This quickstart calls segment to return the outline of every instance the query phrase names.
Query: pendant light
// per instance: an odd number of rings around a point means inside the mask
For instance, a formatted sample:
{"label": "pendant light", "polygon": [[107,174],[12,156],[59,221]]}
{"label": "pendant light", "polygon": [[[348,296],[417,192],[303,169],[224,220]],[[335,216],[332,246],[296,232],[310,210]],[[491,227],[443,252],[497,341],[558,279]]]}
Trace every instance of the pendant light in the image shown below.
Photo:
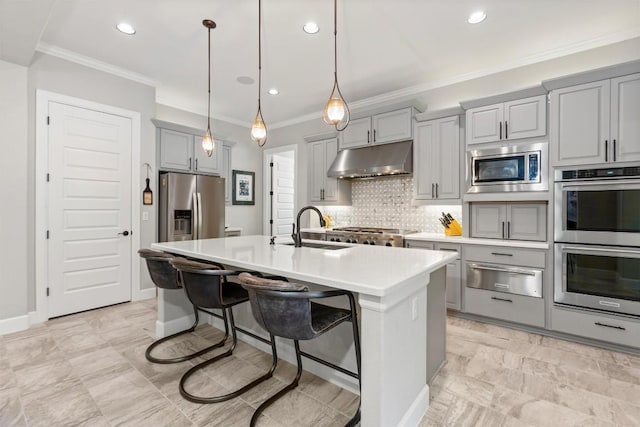
{"label": "pendant light", "polygon": [[267,129],[262,116],[261,107],[261,21],[262,23],[261,14],[262,10],[261,5],[261,0],[258,0],[258,6],[259,10],[258,19],[259,23],[258,28],[259,62],[258,99],[258,108],[251,130],[251,139],[259,144],[258,145],[260,148],[266,144],[267,136]]}
{"label": "pendant light", "polygon": [[339,88],[337,74],[337,0],[334,0],[334,85],[327,103],[323,111],[323,120],[328,124],[335,126],[336,130],[341,131],[345,129],[348,126],[350,118],[350,113],[346,102]]}
{"label": "pendant light", "polygon": [[215,146],[215,142],[212,135],[210,127],[211,86],[211,30],[216,28],[216,23],[210,19],[206,19],[201,22],[208,30],[208,102],[207,125],[206,132],[202,140],[202,147],[206,154],[210,157],[212,156]]}

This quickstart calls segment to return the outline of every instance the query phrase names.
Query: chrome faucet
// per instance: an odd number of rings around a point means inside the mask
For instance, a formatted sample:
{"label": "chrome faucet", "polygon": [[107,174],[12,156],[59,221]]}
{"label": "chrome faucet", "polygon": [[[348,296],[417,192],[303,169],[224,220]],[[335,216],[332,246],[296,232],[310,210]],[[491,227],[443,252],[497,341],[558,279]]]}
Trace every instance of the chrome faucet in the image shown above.
{"label": "chrome faucet", "polygon": [[306,206],[301,209],[298,213],[296,221],[293,225],[292,235],[291,236],[294,242],[295,247],[302,247],[302,242],[300,230],[300,219],[303,212],[307,210],[314,210],[318,215],[320,219],[320,223],[321,227],[325,227],[326,224],[321,212],[316,207],[312,206]]}

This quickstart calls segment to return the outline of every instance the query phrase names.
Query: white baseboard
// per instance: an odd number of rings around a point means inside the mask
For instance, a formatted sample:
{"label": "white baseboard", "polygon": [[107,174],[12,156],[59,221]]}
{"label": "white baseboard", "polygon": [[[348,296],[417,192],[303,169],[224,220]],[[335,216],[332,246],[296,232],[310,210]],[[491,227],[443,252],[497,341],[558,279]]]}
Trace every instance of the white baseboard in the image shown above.
{"label": "white baseboard", "polygon": [[154,285],[154,287],[145,289],[138,290],[132,294],[132,301],[137,301],[155,298],[157,294],[157,289]]}
{"label": "white baseboard", "polygon": [[[359,394],[359,388],[358,381],[354,378],[346,375],[329,367],[316,362],[307,358],[303,358],[303,369],[333,384],[350,391],[355,394]],[[278,358],[286,361],[295,365],[297,363],[293,343],[292,341],[276,338],[277,344]],[[270,354],[271,346],[250,336],[239,332],[237,335],[239,340]],[[208,323],[224,332],[224,325],[223,320],[215,317],[209,316]],[[258,332],[251,330],[250,332],[263,336],[268,339],[265,332]],[[201,316],[203,324],[206,318]]]}
{"label": "white baseboard", "polygon": [[29,315],[24,315],[6,319],[0,319],[0,335],[2,335],[20,331],[28,329],[30,325],[30,319]]}
{"label": "white baseboard", "polygon": [[33,311],[28,313],[29,318],[30,326],[33,325],[45,322],[47,320],[48,320],[46,316],[41,312],[35,311]]}
{"label": "white baseboard", "polygon": [[411,427],[420,425],[420,421],[426,413],[428,409],[429,405],[429,386],[425,385],[407,411],[397,426],[402,427]]}
{"label": "white baseboard", "polygon": [[160,322],[158,319],[156,322],[156,337],[161,338],[187,329],[193,325],[195,319],[193,315],[185,316],[166,322]]}

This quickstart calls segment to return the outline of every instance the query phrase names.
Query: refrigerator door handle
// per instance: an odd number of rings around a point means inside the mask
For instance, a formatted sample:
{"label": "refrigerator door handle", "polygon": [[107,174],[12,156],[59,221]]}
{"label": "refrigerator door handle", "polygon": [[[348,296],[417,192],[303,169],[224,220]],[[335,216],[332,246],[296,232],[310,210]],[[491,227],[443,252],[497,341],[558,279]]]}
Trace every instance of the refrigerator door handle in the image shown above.
{"label": "refrigerator door handle", "polygon": [[192,196],[193,198],[193,221],[192,230],[193,238],[194,240],[198,239],[199,230],[198,226],[199,220],[199,206],[198,202],[197,193],[194,192]]}
{"label": "refrigerator door handle", "polygon": [[197,193],[198,207],[198,216],[197,220],[198,228],[198,240],[200,237],[200,231],[202,228],[202,210],[201,193],[199,192]]}

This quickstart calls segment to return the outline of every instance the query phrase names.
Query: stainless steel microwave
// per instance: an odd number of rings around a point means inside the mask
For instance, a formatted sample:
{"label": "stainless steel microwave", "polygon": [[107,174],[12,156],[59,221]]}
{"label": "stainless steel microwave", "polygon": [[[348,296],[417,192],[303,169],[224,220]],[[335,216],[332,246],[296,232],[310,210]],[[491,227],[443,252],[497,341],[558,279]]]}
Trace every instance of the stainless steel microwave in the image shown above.
{"label": "stainless steel microwave", "polygon": [[495,148],[468,150],[466,163],[467,193],[502,192],[547,191],[548,187],[547,157],[548,143],[534,143],[532,144],[517,144]]}

